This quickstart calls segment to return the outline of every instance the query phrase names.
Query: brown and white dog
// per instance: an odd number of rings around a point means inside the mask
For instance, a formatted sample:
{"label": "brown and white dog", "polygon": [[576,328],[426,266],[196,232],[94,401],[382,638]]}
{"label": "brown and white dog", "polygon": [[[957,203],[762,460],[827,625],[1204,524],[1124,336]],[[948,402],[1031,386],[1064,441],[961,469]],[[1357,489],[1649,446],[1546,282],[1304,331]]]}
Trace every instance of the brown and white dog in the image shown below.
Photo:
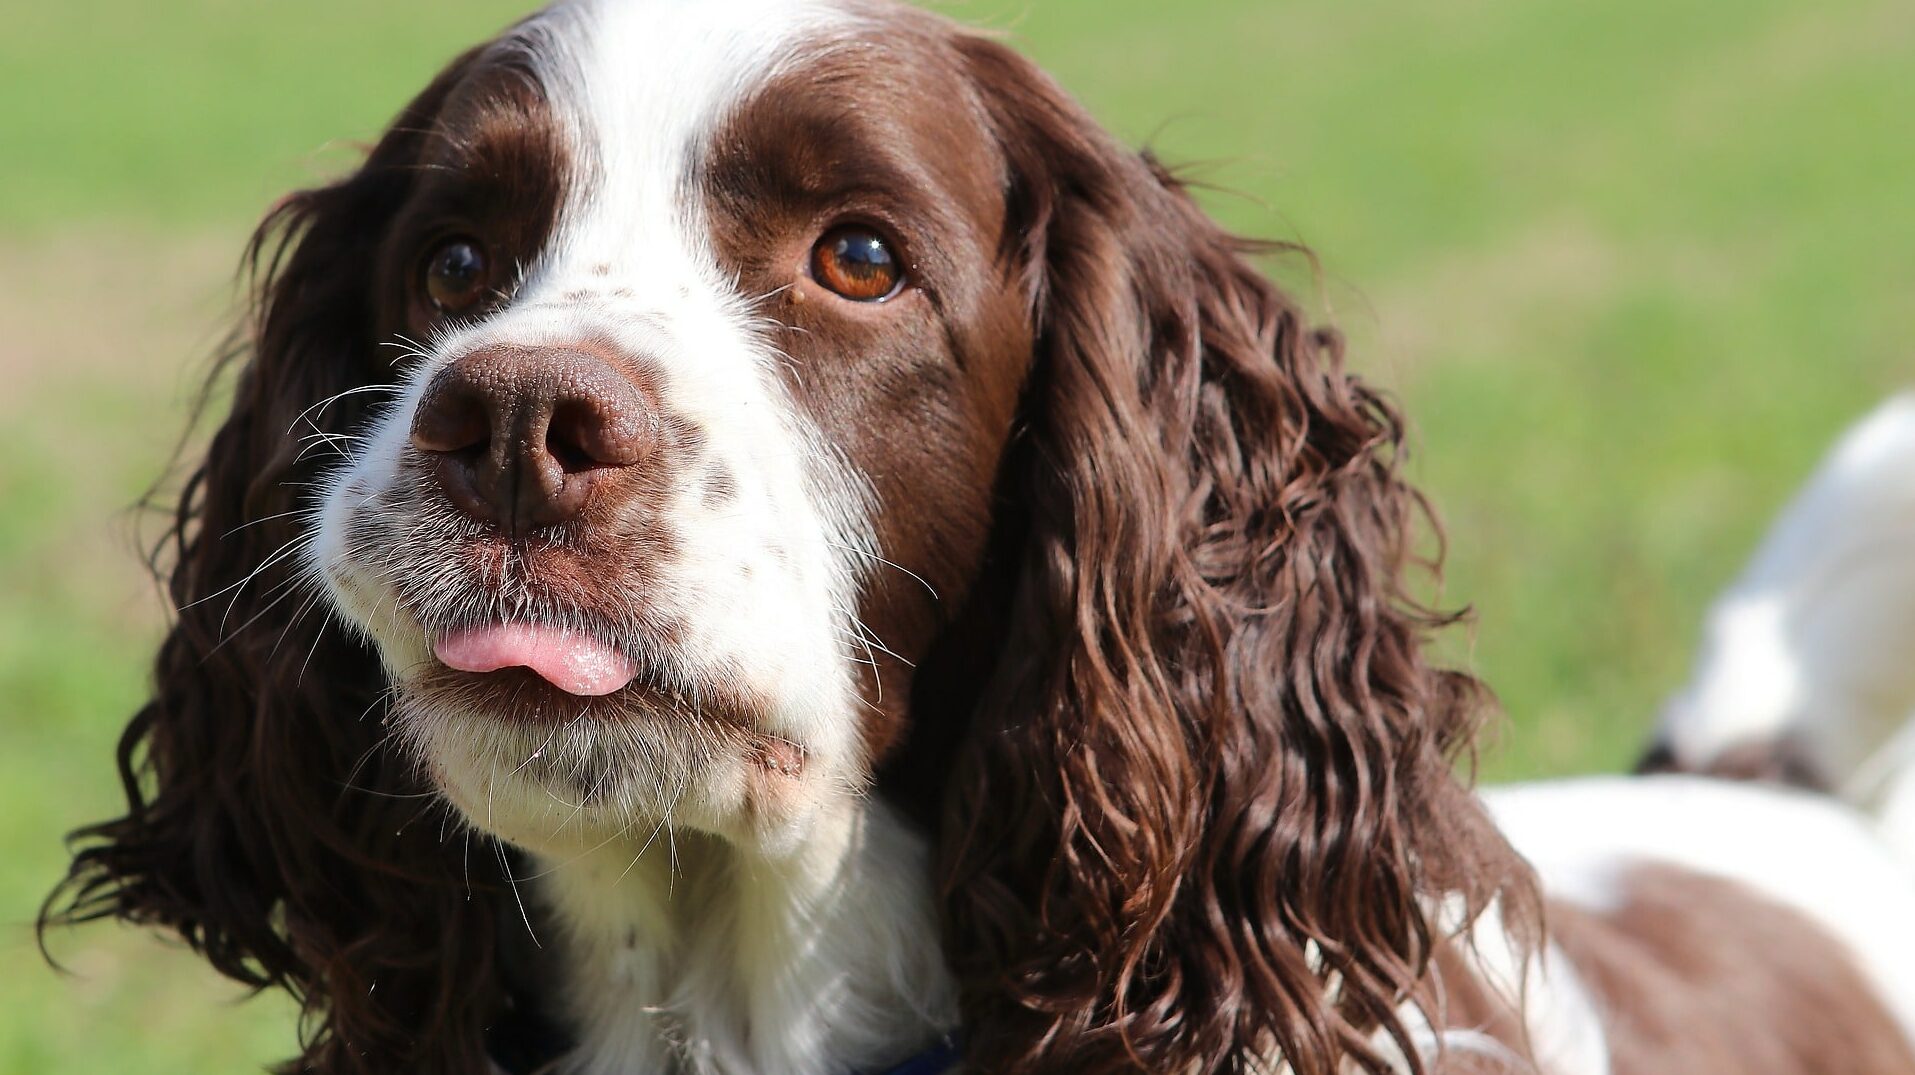
{"label": "brown and white dog", "polygon": [[1781,781],[1837,794],[1871,813],[1906,854],[1915,854],[1915,553],[1915,394],[1890,398],[1843,435],[1805,486],[1782,511],[1737,581],[1717,599],[1706,618],[1701,649],[1688,681],[1669,701],[1643,768]]}
{"label": "brown and white dog", "polygon": [[122,754],[129,813],[89,830],[51,918],[116,915],[177,930],[228,975],[298,994],[311,1021],[298,1071],[664,1073],[1040,1072],[1883,1075],[1915,1071],[1915,882],[1837,805],[1809,797],[1684,779],[1580,782],[1475,797],[1452,774],[1483,709],[1477,683],[1428,663],[1424,636],[1444,623],[1403,591],[1420,500],[1398,475],[1400,420],[1299,312],[1151,159],[1122,149],[1041,73],[997,42],[879,0],[567,0],[460,58],[405,110],[354,176],[284,201],[253,247],[260,278],[228,415],[187,486],[170,543],[177,619]]}

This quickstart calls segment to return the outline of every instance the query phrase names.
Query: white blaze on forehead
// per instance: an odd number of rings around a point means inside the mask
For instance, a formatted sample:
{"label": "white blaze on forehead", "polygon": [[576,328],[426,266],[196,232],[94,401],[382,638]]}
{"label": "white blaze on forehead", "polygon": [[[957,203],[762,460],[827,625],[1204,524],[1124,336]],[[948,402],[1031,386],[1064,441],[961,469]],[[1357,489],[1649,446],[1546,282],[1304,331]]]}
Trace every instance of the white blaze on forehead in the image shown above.
{"label": "white blaze on forehead", "polygon": [[[536,41],[531,57],[578,154],[579,186],[561,216],[552,251],[570,267],[598,255],[609,261],[637,250],[657,253],[657,273],[707,272],[717,265],[702,219],[703,202],[692,189],[702,154],[724,119],[740,101],[813,45],[826,41],[854,25],[854,18],[836,5],[809,0],[572,0],[554,6],[519,32]],[[640,272],[646,266],[622,264],[625,273]]]}

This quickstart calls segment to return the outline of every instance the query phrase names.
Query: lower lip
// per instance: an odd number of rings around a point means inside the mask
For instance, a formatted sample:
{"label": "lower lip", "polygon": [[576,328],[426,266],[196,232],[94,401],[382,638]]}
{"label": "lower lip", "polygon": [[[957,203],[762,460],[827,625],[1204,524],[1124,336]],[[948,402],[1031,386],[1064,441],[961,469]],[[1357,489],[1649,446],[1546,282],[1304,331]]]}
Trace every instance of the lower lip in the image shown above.
{"label": "lower lip", "polygon": [[462,671],[437,664],[409,684],[410,688],[431,699],[436,705],[506,723],[547,724],[580,721],[613,722],[667,720],[701,723],[716,729],[747,730],[755,723],[737,702],[714,696],[701,696],[696,704],[679,692],[666,691],[643,680],[632,681],[611,695],[585,696],[565,692],[526,667],[508,667],[481,673]]}
{"label": "lower lip", "polygon": [[413,688],[452,708],[506,723],[533,724],[567,723],[580,720],[623,720],[674,709],[669,701],[642,684],[632,683],[613,695],[582,696],[559,689],[528,668],[510,667],[483,673],[466,672],[441,665],[412,683]]}
{"label": "lower lip", "polygon": [[438,696],[439,701],[460,712],[480,712],[485,719],[510,725],[563,726],[579,723],[629,721],[666,718],[699,723],[696,741],[706,749],[717,743],[731,743],[752,763],[772,776],[795,781],[807,772],[810,752],[790,740],[751,731],[748,719],[734,710],[693,709],[684,698],[671,696],[638,682],[629,685],[615,698],[584,698],[559,690],[526,668],[509,668],[489,673],[469,673],[441,667],[415,683],[416,688]]}

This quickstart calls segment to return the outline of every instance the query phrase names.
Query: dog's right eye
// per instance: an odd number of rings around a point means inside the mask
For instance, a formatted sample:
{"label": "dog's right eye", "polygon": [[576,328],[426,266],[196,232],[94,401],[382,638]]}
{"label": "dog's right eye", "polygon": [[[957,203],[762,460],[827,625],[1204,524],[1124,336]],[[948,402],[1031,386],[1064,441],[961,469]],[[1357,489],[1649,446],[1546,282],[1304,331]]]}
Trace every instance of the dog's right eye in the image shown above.
{"label": "dog's right eye", "polygon": [[425,289],[433,305],[442,312],[455,315],[472,309],[487,297],[490,283],[489,262],[482,244],[470,238],[457,238],[445,242],[433,249],[425,264]]}

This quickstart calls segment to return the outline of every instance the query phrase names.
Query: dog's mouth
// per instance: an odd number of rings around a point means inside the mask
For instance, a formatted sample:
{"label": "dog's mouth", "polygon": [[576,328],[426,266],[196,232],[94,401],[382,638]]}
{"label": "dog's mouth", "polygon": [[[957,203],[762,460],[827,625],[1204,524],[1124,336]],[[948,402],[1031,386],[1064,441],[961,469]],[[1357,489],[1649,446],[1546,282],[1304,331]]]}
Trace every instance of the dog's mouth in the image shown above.
{"label": "dog's mouth", "polygon": [[532,623],[496,623],[453,631],[438,638],[433,647],[435,657],[453,671],[485,676],[507,669],[525,669],[564,694],[580,698],[603,698],[627,689],[639,677],[639,665],[618,647],[585,633],[565,628]]}
{"label": "dog's mouth", "polygon": [[[694,673],[642,643],[626,646],[598,633],[528,619],[428,630],[430,659],[398,678],[395,709],[401,730],[429,764],[430,781],[482,829],[539,847],[584,816],[584,832],[601,823],[626,826],[632,817],[667,818],[720,829],[733,824],[735,810],[763,811],[749,816],[775,819],[809,801],[802,790],[815,770],[809,746],[768,729],[771,702],[755,697],[732,676]],[[546,819],[549,805],[572,808]]]}
{"label": "dog's mouth", "polygon": [[411,680],[410,688],[441,706],[511,724],[538,725],[640,722],[696,730],[704,743],[734,742],[776,770],[789,773],[801,770],[805,748],[757,730],[759,705],[714,681],[700,686],[661,673],[616,644],[577,629],[530,621],[505,621],[449,630],[434,637],[432,666]]}

